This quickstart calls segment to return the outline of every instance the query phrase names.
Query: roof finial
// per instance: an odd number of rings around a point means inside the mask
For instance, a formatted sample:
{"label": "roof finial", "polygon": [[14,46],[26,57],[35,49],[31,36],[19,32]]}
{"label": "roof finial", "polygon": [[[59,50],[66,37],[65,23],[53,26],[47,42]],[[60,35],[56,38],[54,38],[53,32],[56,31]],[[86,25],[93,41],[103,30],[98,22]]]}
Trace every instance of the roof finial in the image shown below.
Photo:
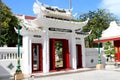
{"label": "roof finial", "polygon": [[72,0],[69,0],[70,5],[69,3],[70,9],[72,9]]}
{"label": "roof finial", "polygon": [[72,10],[72,0],[69,0],[69,6],[71,12]]}
{"label": "roof finial", "polygon": [[72,0],[69,0],[69,6],[71,12],[72,10]]}

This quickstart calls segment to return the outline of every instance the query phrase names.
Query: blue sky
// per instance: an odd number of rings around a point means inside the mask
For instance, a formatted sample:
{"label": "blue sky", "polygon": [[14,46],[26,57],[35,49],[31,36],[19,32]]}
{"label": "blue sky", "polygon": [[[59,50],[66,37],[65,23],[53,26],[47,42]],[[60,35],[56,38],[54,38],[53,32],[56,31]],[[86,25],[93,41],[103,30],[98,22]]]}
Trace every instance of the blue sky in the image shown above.
{"label": "blue sky", "polygon": [[[84,13],[86,13],[91,10],[91,11],[96,10],[99,8],[104,8],[108,9],[113,13],[118,16],[119,16],[120,12],[120,9],[117,7],[120,7],[119,4],[120,6],[120,0],[72,0],[73,14],[78,13],[78,15]],[[7,6],[11,8],[11,9],[14,14],[23,14],[32,16],[36,16],[35,15],[33,11],[33,5],[36,0],[2,0]],[[52,6],[57,6],[61,8],[67,8],[68,10],[69,6],[69,0],[38,0],[44,4],[46,4]]]}

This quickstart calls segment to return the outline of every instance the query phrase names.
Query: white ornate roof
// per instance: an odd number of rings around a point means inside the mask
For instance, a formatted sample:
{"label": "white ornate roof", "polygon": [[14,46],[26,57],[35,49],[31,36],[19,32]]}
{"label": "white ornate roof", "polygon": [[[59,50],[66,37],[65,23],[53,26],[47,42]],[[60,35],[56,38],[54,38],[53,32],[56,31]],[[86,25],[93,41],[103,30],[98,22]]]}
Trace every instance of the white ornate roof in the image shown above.
{"label": "white ornate roof", "polygon": [[32,22],[35,24],[40,26],[38,27],[45,27],[50,28],[48,27],[57,28],[70,29],[74,30],[78,29],[82,29],[82,27],[86,25],[88,21],[89,20],[87,20],[83,22],[81,22],[69,21],[63,20],[53,19],[40,16],[39,16]]}
{"label": "white ornate roof", "polygon": [[71,9],[62,9],[55,6],[49,6],[41,3],[37,0],[36,1],[33,6],[33,10],[35,14],[37,14],[48,17],[52,17],[60,19],[72,20],[74,18],[71,12]]}
{"label": "white ornate roof", "polygon": [[[33,33],[37,33],[36,32],[38,33],[42,31],[42,29],[37,26],[39,25],[35,25],[33,22],[33,21],[35,18],[36,17],[22,15],[16,15],[16,16],[20,21],[20,23],[19,23],[22,28],[20,30],[21,35]],[[18,31],[15,27],[15,31],[18,32]]]}
{"label": "white ornate roof", "polygon": [[102,32],[102,37],[100,38],[113,38],[119,36],[120,36],[120,25],[119,27],[115,21],[112,21],[110,24],[110,25],[106,30]]}
{"label": "white ornate roof", "polygon": [[[21,23],[19,24],[24,28],[20,30],[22,31],[20,32],[24,31],[23,32],[29,31],[28,32],[32,31],[30,32],[39,32],[43,30],[41,29],[48,28],[54,28],[65,29],[74,30],[78,29],[82,29],[82,27],[86,25],[88,22],[88,20],[87,20],[83,22],[76,22],[68,19],[67,21],[67,18],[65,20],[63,19],[63,20],[55,18],[57,19],[54,18],[48,17],[47,17],[43,15],[41,15],[40,10],[40,6],[41,4],[42,6],[42,4],[38,2],[36,3],[35,3],[33,7],[34,9],[33,8],[34,11],[37,15],[37,17],[23,16],[25,15],[21,16],[23,15],[17,15],[18,18],[21,19]],[[63,9],[55,8],[56,7],[50,9],[58,9],[58,11]],[[63,18],[64,13],[63,15],[57,15],[60,16],[58,18],[62,16]],[[65,10],[67,12],[65,14],[67,14],[68,14],[69,11]],[[70,17],[69,15],[64,15],[66,16],[66,17]],[[45,4],[45,6],[44,9],[46,6]],[[28,18],[33,18],[31,19]],[[40,4],[39,6],[38,4],[39,4]],[[58,13],[60,13],[59,11]]]}

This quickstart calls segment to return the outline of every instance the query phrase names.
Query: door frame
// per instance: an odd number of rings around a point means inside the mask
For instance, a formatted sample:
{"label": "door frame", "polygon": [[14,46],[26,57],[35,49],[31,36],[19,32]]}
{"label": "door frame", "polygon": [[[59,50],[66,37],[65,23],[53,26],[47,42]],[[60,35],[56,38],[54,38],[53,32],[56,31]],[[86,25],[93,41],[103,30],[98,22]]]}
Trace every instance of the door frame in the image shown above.
{"label": "door frame", "polygon": [[[32,62],[32,66],[31,64],[32,68],[32,73],[42,72],[43,70],[43,65],[42,52],[42,44],[40,43],[32,43],[32,57],[31,55]],[[39,45],[39,70],[33,70],[34,57],[33,53],[33,49],[35,45]]]}

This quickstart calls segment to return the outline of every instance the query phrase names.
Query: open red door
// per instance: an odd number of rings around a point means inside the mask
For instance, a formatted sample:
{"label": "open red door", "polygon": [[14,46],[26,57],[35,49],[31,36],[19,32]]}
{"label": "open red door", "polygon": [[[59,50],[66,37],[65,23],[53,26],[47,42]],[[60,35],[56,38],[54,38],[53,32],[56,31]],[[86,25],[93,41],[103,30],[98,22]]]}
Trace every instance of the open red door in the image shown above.
{"label": "open red door", "polygon": [[[50,51],[50,70],[55,70],[60,69],[58,70],[62,69],[66,69],[70,68],[70,64],[69,55],[70,57],[69,51],[68,40],[64,39],[50,39],[50,49],[49,47]],[[56,42],[61,42],[62,44],[62,61],[59,61],[63,63],[61,64],[64,66],[55,66],[57,65],[56,58],[56,50],[55,52],[56,48],[56,44],[55,46]]]}
{"label": "open red door", "polygon": [[32,44],[32,73],[37,72],[43,71],[42,62],[42,45],[41,44],[33,43]]}

